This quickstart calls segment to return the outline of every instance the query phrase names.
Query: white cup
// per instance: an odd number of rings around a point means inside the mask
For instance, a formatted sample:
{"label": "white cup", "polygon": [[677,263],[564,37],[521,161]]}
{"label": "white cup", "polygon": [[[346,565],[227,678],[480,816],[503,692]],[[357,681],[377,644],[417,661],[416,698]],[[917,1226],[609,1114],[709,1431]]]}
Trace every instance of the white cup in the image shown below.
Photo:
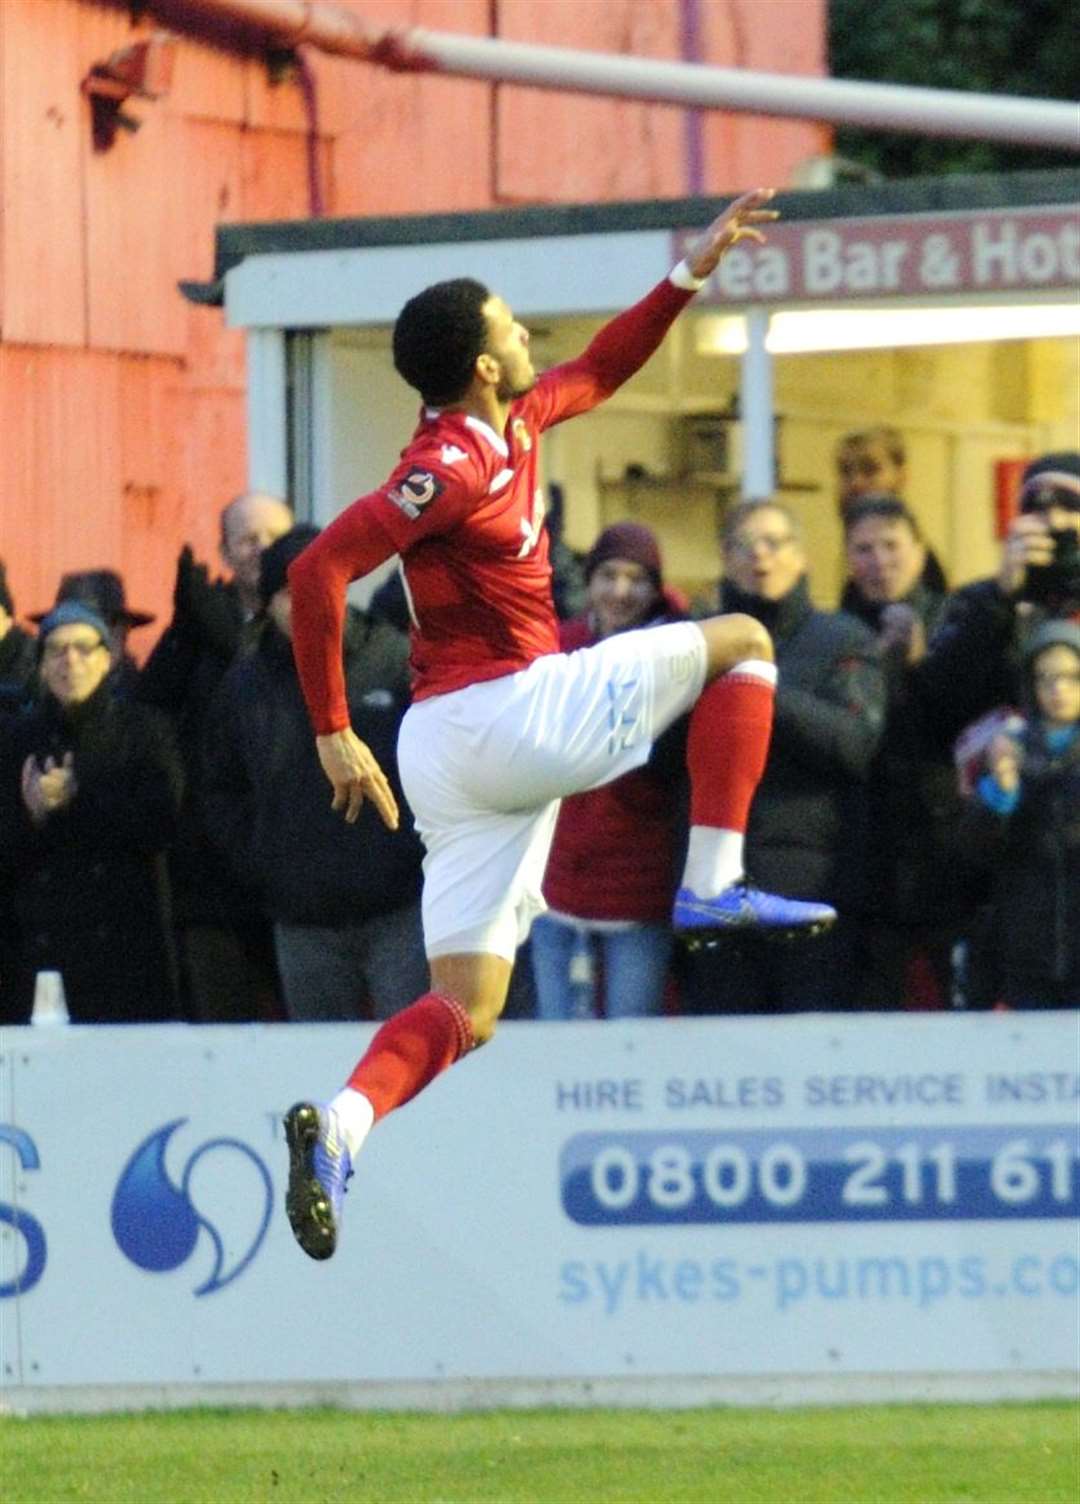
{"label": "white cup", "polygon": [[54,970],[37,971],[31,1019],[32,1025],[45,1025],[64,1024],[69,1022],[69,1015],[61,973]]}

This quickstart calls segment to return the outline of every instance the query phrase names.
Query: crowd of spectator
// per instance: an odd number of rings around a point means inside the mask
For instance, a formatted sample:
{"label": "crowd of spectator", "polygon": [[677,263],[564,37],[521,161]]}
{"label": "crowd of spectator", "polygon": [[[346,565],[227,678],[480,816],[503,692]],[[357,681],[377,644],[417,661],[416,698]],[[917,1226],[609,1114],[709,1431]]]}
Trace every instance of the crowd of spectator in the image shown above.
{"label": "crowd of spectator", "polygon": [[[749,613],[771,630],[780,674],[769,762],[753,806],[746,847],[752,878],[773,890],[834,905],[841,916],[829,933],[798,944],[739,941],[689,953],[675,944],[668,919],[686,837],[685,723],[670,729],[641,770],[562,804],[544,887],[548,906],[519,957],[508,1014],[546,1019],[841,1009],[1080,1006],[1080,452],[1046,454],[1027,467],[996,575],[951,592],[907,499],[904,444],[894,428],[848,434],[835,456],[848,573],[837,611],[812,603],[809,553],[796,515],[776,497],[736,504],[724,516],[719,609]],[[71,1019],[90,1022],[324,1020],[390,1016],[427,987],[419,907],[422,855],[397,778],[394,745],[408,699],[407,603],[395,579],[347,618],[342,649],[353,725],[387,772],[406,817],[393,833],[367,808],[354,826],[332,813],[292,658],[288,566],[318,530],[298,524],[279,497],[246,492],[221,511],[221,580],[186,547],[178,560],[172,617],[140,670],[127,639],[155,619],[127,605],[123,579],[107,567],[63,575],[53,604],[22,625],[0,560],[0,1023],[28,1022],[39,974],[59,971]],[[690,614],[689,602],[665,582],[658,539],[639,522],[606,527],[583,559],[552,538],[563,650]]]}

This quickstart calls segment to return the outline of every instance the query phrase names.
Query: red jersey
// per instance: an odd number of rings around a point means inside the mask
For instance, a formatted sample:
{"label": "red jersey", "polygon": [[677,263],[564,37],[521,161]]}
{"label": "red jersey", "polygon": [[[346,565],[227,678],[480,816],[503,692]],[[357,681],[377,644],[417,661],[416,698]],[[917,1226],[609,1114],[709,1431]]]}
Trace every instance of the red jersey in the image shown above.
{"label": "red jersey", "polygon": [[417,430],[385,485],[355,502],[316,538],[290,568],[294,655],[317,734],[338,731],[349,726],[340,647],[347,585],[395,554],[401,555],[413,618],[411,657],[414,698],[420,699],[521,670],[539,656],[559,651],[558,629],[552,601],[543,493],[538,477],[538,439],[543,429],[595,407],[645,363],[693,292],[667,278],[641,301],[603,327],[580,357],[543,374],[532,391],[513,403],[504,433],[459,410],[423,411]]}

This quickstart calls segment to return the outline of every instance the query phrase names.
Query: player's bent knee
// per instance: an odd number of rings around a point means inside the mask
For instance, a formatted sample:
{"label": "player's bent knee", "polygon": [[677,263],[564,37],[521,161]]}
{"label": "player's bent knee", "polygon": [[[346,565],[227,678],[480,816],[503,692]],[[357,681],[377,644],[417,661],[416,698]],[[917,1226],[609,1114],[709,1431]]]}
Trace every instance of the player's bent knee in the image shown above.
{"label": "player's bent knee", "polygon": [[511,963],[497,956],[488,954],[444,955],[431,960],[432,987],[456,1000],[468,1012],[476,1045],[487,1042],[494,1034],[497,1021],[503,1010],[508,991]]}
{"label": "player's bent knee", "polygon": [[505,990],[497,990],[473,1001],[467,1005],[476,1047],[488,1042],[493,1036],[505,1005],[506,995]]}
{"label": "player's bent knee", "polygon": [[774,661],[775,653],[771,636],[766,627],[754,617],[744,613],[729,613],[705,619],[698,624],[705,637],[708,651],[708,675],[713,677],[726,672],[737,663],[749,660]]}
{"label": "player's bent knee", "polygon": [[495,1033],[499,1014],[478,1015],[473,1013],[471,1017],[474,1042],[476,1049],[490,1041]]}

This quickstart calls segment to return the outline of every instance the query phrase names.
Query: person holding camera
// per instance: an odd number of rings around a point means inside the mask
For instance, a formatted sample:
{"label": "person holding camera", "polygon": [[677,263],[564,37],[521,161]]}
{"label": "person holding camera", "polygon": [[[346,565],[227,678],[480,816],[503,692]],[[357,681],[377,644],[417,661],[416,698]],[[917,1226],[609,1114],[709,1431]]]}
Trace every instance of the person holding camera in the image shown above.
{"label": "person holding camera", "polygon": [[1080,451],[1043,454],[1025,468],[1019,498],[1019,509],[1006,538],[997,575],[965,586],[952,596],[943,621],[925,656],[913,671],[913,685],[944,744],[951,744],[963,728],[997,705],[1019,703],[1027,645],[1035,631],[1047,620],[1080,620]]}
{"label": "person holding camera", "polygon": [[1013,1008],[1080,1007],[1080,624],[1056,619],[1043,624],[1031,637],[1024,662],[1023,717],[991,737],[970,796],[965,833],[967,847],[995,876],[987,936],[993,936],[994,999]]}

